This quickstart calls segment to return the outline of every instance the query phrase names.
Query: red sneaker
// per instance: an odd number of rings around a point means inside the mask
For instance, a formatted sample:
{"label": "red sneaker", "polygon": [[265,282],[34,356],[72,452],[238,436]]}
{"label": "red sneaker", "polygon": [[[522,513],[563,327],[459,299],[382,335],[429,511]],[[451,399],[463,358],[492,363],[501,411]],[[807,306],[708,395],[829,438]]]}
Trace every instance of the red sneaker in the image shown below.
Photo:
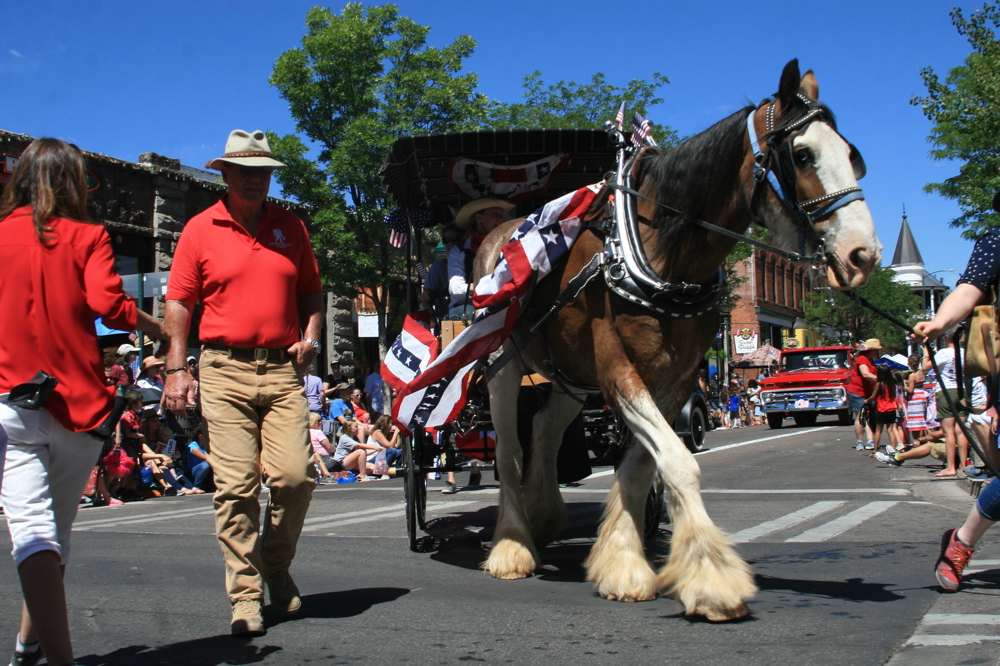
{"label": "red sneaker", "polygon": [[945,532],[942,537],[941,553],[935,566],[935,572],[938,583],[945,592],[956,592],[959,588],[963,571],[974,552],[974,548],[970,548],[958,540],[957,531],[953,529]]}

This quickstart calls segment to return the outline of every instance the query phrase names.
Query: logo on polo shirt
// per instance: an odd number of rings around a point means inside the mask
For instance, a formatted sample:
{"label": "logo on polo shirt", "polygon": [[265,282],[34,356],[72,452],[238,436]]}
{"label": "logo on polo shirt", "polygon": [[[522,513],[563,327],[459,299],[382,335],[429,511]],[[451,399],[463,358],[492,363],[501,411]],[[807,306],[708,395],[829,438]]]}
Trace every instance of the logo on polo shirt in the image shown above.
{"label": "logo on polo shirt", "polygon": [[283,232],[280,228],[273,229],[274,236],[274,240],[270,243],[273,247],[284,248],[291,247],[291,244],[287,242]]}

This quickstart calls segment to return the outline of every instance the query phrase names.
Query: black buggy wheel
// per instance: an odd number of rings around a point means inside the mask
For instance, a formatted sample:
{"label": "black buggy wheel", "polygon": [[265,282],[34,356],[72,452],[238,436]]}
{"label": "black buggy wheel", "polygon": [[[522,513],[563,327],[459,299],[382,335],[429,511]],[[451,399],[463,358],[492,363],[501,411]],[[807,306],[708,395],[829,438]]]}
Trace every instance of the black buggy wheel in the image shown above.
{"label": "black buggy wheel", "polygon": [[409,546],[412,551],[417,551],[417,529],[426,529],[426,477],[422,470],[421,464],[424,440],[428,435],[418,430],[404,443],[403,452],[403,458],[405,470],[404,480],[405,509],[407,532]]}

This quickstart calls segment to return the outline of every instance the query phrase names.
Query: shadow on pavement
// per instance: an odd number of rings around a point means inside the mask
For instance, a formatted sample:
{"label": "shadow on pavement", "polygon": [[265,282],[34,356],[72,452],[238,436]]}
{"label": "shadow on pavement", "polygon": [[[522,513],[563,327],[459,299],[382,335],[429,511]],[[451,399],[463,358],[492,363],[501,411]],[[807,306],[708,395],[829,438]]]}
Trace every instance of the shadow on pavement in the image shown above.
{"label": "shadow on pavement", "polygon": [[[120,648],[105,655],[88,655],[76,658],[76,663],[86,666],[160,666],[164,664],[183,664],[187,666],[202,666],[237,665],[258,663],[284,648],[274,645],[257,645],[247,639],[237,638],[227,635],[218,635],[154,647],[137,645]],[[362,614],[377,604],[392,602],[411,591],[404,588],[366,588],[302,596],[302,610],[294,616],[281,616],[268,606],[264,608],[265,623],[268,628],[302,619],[329,619],[344,618]],[[265,636],[257,640],[268,642]]]}
{"label": "shadow on pavement", "polygon": [[755,578],[755,582],[761,591],[772,590],[784,590],[804,595],[808,595],[854,602],[888,602],[902,600],[905,596],[886,590],[894,583],[865,583],[861,578],[853,578],[842,581],[829,581],[783,578],[757,574]]}

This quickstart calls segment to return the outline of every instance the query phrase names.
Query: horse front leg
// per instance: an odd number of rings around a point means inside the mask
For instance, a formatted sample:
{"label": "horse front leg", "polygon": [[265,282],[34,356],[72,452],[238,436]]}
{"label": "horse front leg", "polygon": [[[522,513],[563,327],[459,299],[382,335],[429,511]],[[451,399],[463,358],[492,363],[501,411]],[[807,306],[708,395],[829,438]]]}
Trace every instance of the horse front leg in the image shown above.
{"label": "horse front leg", "polygon": [[[749,614],[746,602],[757,591],[749,567],[736,552],[707,514],[700,493],[700,472],[697,462],[668,424],[645,388],[631,392],[630,399],[620,401],[622,414],[640,444],[652,454],[669,496],[669,509],[673,524],[669,559],[657,574],[657,589],[679,600],[688,615],[701,615],[712,621],[734,620]],[[627,501],[628,506],[638,499],[630,496]]]}
{"label": "horse front leg", "polygon": [[[573,396],[553,388],[544,405],[533,417],[531,458],[525,483],[522,488],[522,500],[526,509],[528,521],[535,546],[541,550],[559,534],[566,521],[566,508],[558,486],[557,457],[566,429],[581,410],[582,404]],[[580,447],[584,442],[577,442]]]}
{"label": "horse front leg", "polygon": [[521,486],[523,467],[523,454],[517,433],[517,398],[520,385],[521,372],[518,364],[508,363],[489,383],[491,415],[496,433],[497,445],[495,455],[500,484],[498,520],[493,539],[493,545],[486,559],[481,566],[491,576],[502,579],[519,579],[533,575],[540,561],[532,537],[521,496]]}
{"label": "horse front leg", "polygon": [[658,596],[656,576],[645,555],[642,533],[645,513],[645,500],[651,486],[654,467],[651,455],[640,444],[631,447],[618,468],[612,488],[606,499],[597,540],[586,561],[587,580],[596,584],[600,596],[608,599],[631,602],[652,600]]}

